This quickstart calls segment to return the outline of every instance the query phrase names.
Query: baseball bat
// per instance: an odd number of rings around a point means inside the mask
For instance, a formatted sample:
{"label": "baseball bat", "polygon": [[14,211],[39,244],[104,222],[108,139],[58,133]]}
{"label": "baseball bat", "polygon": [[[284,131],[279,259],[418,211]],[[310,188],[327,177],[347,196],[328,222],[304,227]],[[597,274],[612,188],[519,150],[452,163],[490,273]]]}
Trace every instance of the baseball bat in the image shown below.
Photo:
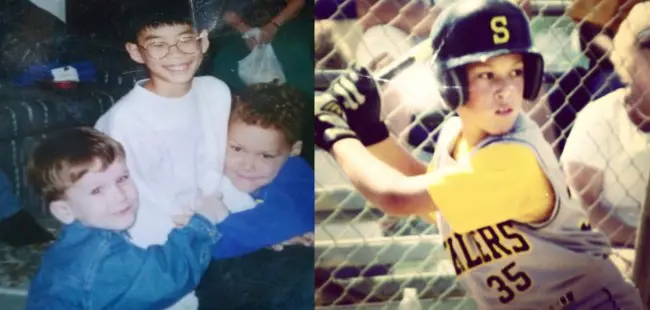
{"label": "baseball bat", "polygon": [[426,39],[412,48],[403,56],[392,62],[385,67],[380,69],[375,75],[375,79],[382,83],[388,82],[400,73],[417,63],[421,63],[425,61],[430,60],[433,55],[433,50],[430,38]]}
{"label": "baseball bat", "polygon": [[[409,68],[414,64],[423,62],[429,60],[433,55],[433,51],[430,39],[426,39],[410,49],[405,55],[391,62],[391,63],[374,74],[374,78],[381,84],[387,83],[400,73]],[[335,80],[344,70],[317,70],[315,73],[315,90],[324,90],[328,88],[331,82]]]}

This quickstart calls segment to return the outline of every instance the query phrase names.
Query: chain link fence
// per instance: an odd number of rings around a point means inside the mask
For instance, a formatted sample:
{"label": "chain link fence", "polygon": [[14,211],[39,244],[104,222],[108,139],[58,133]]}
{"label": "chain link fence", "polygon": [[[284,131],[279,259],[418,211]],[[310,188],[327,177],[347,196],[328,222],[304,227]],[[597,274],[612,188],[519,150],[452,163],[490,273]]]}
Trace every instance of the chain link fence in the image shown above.
{"label": "chain link fence", "polygon": [[[415,218],[390,218],[374,208],[352,187],[329,154],[316,149],[316,305],[324,309],[397,309],[405,288],[416,288],[424,309],[474,309],[474,304],[455,280],[454,269],[445,251],[436,227]],[[615,29],[635,1],[602,1],[582,1],[572,7],[572,0],[518,1],[530,16],[536,45],[546,63],[543,92],[538,101],[527,103],[524,110],[538,123],[559,157],[563,154],[577,114],[589,103],[614,91],[623,85],[609,62],[608,53],[600,51],[595,42],[601,39],[597,34],[608,35],[610,44],[613,33],[594,27],[606,15],[620,17],[608,20],[607,27]],[[316,0],[315,48],[316,66],[316,93],[324,90],[341,71],[353,62],[377,69],[399,58],[425,39],[432,21],[447,1],[356,1]],[[625,275],[631,275],[634,256],[634,231],[644,200],[650,165],[647,160],[621,163],[624,158],[650,157],[650,139],[636,140],[634,150],[624,147],[602,155],[606,162],[597,181],[600,186],[594,206],[610,205],[607,215],[594,218],[604,222],[613,217],[618,219],[602,229],[611,237],[614,250],[613,259]],[[439,96],[432,87],[433,77],[425,64],[417,64],[399,74],[383,87],[382,113],[392,133],[417,157],[428,163],[434,150],[439,126],[450,113],[442,105]],[[586,17],[580,22],[574,17],[581,14]],[[574,196],[581,197],[582,192],[573,192]]]}

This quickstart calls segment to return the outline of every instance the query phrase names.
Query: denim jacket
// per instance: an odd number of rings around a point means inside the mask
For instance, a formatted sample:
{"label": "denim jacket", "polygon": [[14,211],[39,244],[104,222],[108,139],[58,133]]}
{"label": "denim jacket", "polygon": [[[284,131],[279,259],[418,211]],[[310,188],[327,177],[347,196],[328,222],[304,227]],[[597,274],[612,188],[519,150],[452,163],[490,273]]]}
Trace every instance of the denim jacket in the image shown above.
{"label": "denim jacket", "polygon": [[139,310],[149,309],[157,310],[169,307],[196,287],[210,260],[210,248],[221,236],[214,225],[202,216],[195,215],[185,227],[172,230],[166,244],[153,246],[145,249],[136,246],[129,241],[126,233],[86,227],[77,221],[64,227],[59,238],[46,252],[38,272],[32,280],[27,300],[26,310],[100,309]]}
{"label": "denim jacket", "polygon": [[222,238],[213,246],[212,253],[214,259],[223,259],[235,257],[250,253],[260,249],[284,242],[296,236],[303,235],[314,230],[315,211],[314,206],[314,171],[301,157],[290,157],[285,163],[271,183],[251,194],[258,204],[252,209],[232,214],[216,226],[222,234]]}

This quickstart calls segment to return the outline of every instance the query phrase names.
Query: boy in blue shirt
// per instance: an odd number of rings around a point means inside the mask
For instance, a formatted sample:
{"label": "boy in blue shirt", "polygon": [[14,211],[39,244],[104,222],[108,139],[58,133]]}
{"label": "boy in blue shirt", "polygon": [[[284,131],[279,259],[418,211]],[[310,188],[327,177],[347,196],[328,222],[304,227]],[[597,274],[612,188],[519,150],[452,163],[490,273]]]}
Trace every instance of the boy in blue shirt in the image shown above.
{"label": "boy in blue shirt", "polygon": [[[228,128],[228,143],[224,173],[238,189],[251,194],[258,204],[255,208],[243,212],[232,214],[228,220],[219,224],[220,230],[234,236],[238,236],[238,240],[222,240],[229,241],[230,255],[237,247],[243,247],[237,255],[246,254],[258,249],[260,244],[271,246],[279,240],[289,240],[313,232],[314,228],[314,176],[313,171],[307,162],[299,156],[303,142],[299,140],[302,128],[302,110],[304,106],[299,93],[290,86],[265,83],[250,86],[239,96],[235,97]],[[218,243],[213,252],[214,258],[228,258],[228,254],[221,254],[218,249],[227,245]],[[260,225],[266,229],[274,233],[267,235],[259,235]],[[255,239],[251,246],[247,248],[246,240]],[[254,229],[249,230],[250,225],[258,226]],[[247,223],[255,218],[255,223]]]}
{"label": "boy in blue shirt", "polygon": [[[290,240],[289,244],[310,244],[309,234],[314,231],[314,174],[308,163],[298,155],[301,151],[300,135],[303,124],[302,116],[305,103],[298,91],[287,85],[265,83],[248,86],[239,96],[234,97],[228,128],[228,143],[224,173],[238,189],[251,194],[258,203],[253,209],[232,214],[217,226],[224,236],[213,248],[213,261],[197,289],[200,309],[213,309],[217,304],[227,306],[223,309],[313,309],[313,247],[291,246],[279,252],[269,250],[255,251],[260,249],[260,245],[273,246],[279,240]],[[252,254],[228,260],[219,260],[250,253]],[[238,281],[227,281],[237,277],[243,277]],[[242,297],[246,295],[256,296],[256,299]],[[259,233],[268,230],[268,235]]]}
{"label": "boy in blue shirt", "polygon": [[40,269],[32,281],[28,296],[26,309],[42,310],[48,309],[163,309],[170,306],[194,289],[209,262],[211,246],[221,237],[214,225],[227,216],[228,211],[217,195],[205,198],[196,208],[187,225],[172,230],[165,244],[141,248],[131,243],[127,231],[134,223],[138,207],[138,191],[131,179],[125,163],[126,156],[120,143],[94,130],[79,128],[58,133],[43,141],[35,150],[30,160],[28,168],[29,179],[35,189],[41,193],[54,217],[63,224],[59,238],[44,255]]}

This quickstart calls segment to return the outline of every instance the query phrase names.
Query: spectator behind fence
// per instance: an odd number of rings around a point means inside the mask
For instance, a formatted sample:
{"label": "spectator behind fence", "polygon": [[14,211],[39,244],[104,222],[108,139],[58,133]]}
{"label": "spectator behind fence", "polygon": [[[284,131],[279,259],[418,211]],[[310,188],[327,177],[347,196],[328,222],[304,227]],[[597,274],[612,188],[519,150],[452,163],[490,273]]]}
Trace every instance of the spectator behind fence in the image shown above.
{"label": "spectator behind fence", "polygon": [[650,3],[646,2],[636,5],[622,24],[613,41],[614,48],[611,57],[615,70],[629,86],[617,90],[596,101],[589,104],[579,113],[561,158],[569,184],[585,208],[590,208],[590,220],[599,228],[606,233],[615,245],[626,246],[633,246],[635,240],[638,217],[645,199],[647,182],[650,171],[650,125],[647,121],[650,110],[650,95],[646,91],[650,86],[650,18]]}
{"label": "spectator behind fence", "polygon": [[560,155],[566,143],[566,137],[570,132],[577,113],[583,109],[588,103],[624,86],[608,57],[612,49],[612,40],[614,35],[619,29],[621,20],[628,14],[632,4],[638,2],[637,0],[624,1],[610,0],[574,0],[566,8],[565,13],[576,25],[572,35],[573,47],[585,57],[588,63],[586,68],[581,64],[575,64],[568,70],[554,75],[551,71],[547,76],[553,79],[548,94],[548,100],[550,107],[553,112],[554,124],[558,131],[565,134],[560,135],[555,143],[556,152]]}
{"label": "spectator behind fence", "polygon": [[346,44],[342,44],[343,40],[342,36],[335,31],[335,22],[328,20],[316,20],[314,26],[314,47],[315,69],[345,69],[352,60],[352,52]]}
{"label": "spectator behind fence", "polygon": [[404,53],[418,42],[427,37],[433,20],[440,12],[440,4],[451,0],[437,1],[433,7],[422,1],[386,0],[382,1],[374,0],[318,0],[315,6],[315,17],[317,21],[328,20],[346,25],[346,21],[356,22],[354,26],[361,36],[353,43],[357,62],[362,65],[366,66],[378,56],[386,53],[390,57],[394,58]]}
{"label": "spectator behind fence", "polygon": [[566,13],[574,22],[578,23],[577,33],[580,41],[580,49],[584,52],[590,63],[589,67],[594,67],[598,62],[600,66],[613,69],[613,65],[607,56],[612,47],[612,39],[619,29],[622,22],[635,4],[641,2],[640,0],[626,0],[622,1],[614,0],[574,0],[567,9]]}
{"label": "spectator behind fence", "polygon": [[578,25],[575,34],[579,42],[579,48],[589,62],[586,77],[584,81],[593,101],[622,86],[620,78],[615,74],[613,65],[608,56],[612,49],[612,39],[619,29],[621,24],[631,9],[640,0],[627,0],[623,1],[609,0],[574,0],[565,13]]}
{"label": "spectator behind fence", "polygon": [[383,54],[390,59],[398,58],[427,37],[433,21],[441,10],[441,5],[437,4],[431,7],[421,1],[411,1],[395,0],[385,1],[371,0],[363,1],[356,1],[356,10],[358,14],[358,22],[363,34],[360,39],[355,51],[356,62],[361,65],[366,66],[377,57]]}

